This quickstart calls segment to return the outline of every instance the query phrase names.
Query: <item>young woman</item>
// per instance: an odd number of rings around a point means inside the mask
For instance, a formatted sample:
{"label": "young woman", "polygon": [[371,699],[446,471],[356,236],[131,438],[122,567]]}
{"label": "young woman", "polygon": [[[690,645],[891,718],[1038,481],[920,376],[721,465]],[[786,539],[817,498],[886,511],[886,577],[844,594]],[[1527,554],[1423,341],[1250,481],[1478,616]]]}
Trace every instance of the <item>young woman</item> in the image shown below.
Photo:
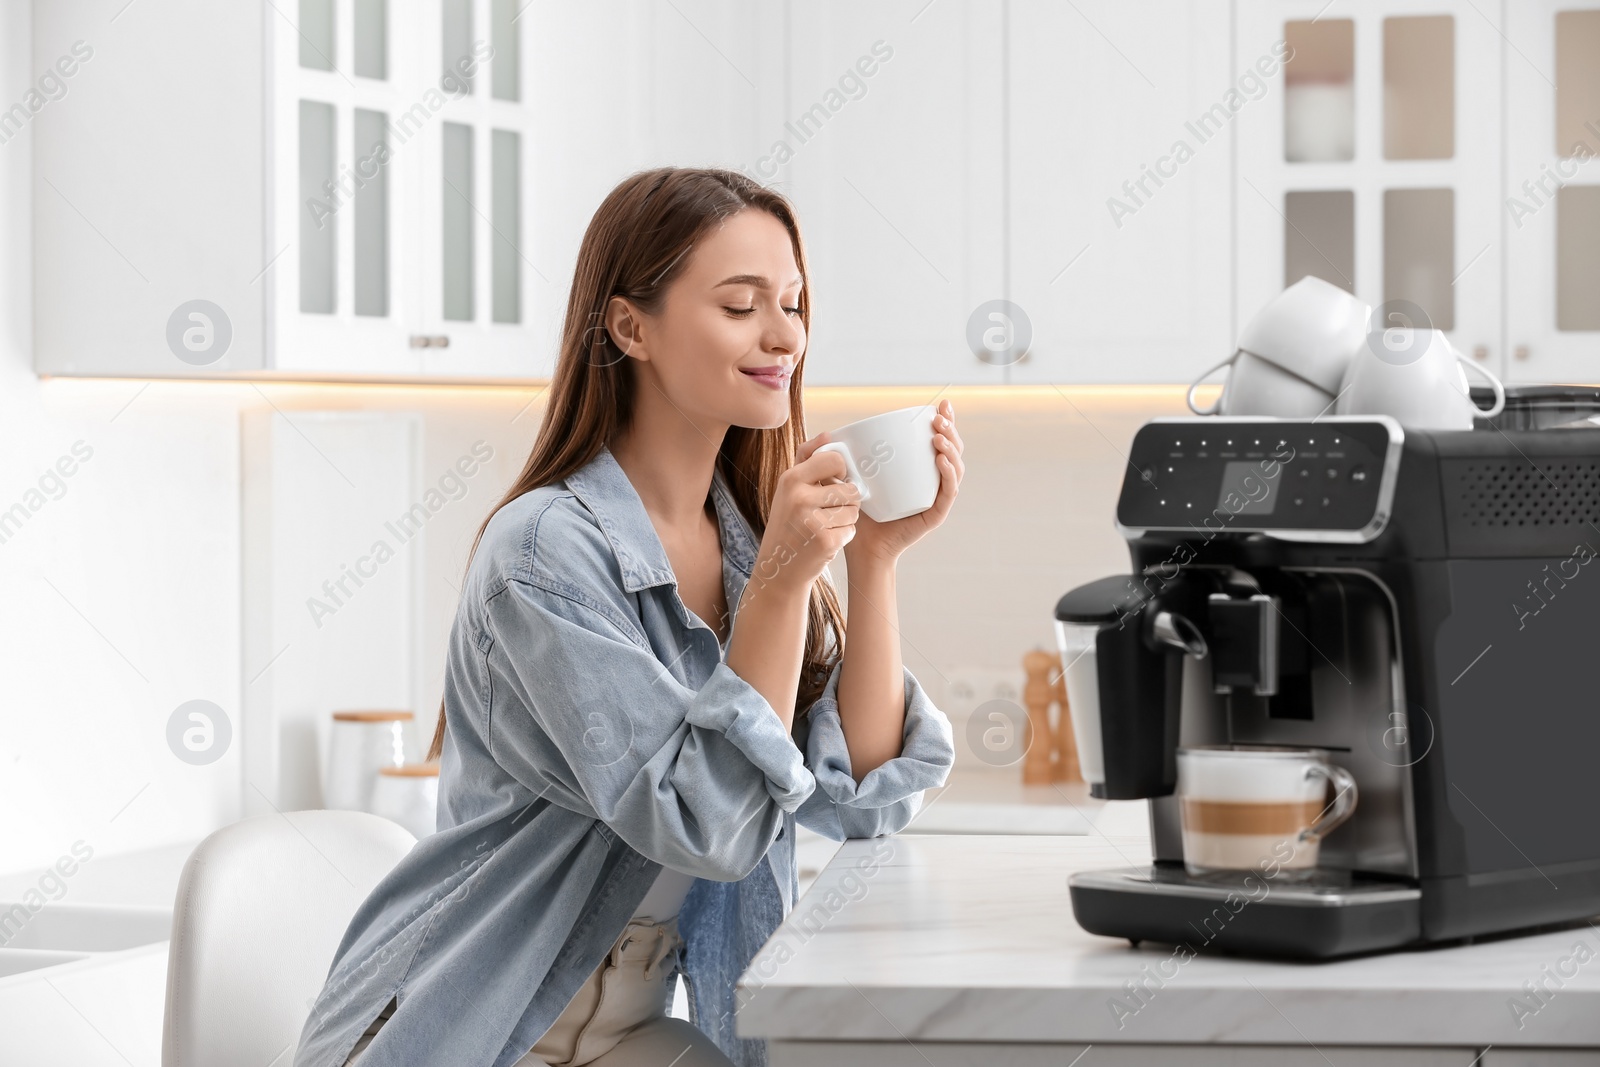
{"label": "young woman", "polygon": [[[947,518],[964,470],[950,402],[940,403],[933,450],[942,485],[930,511],[882,525],[859,513],[842,457],[805,438],[800,380],[811,309],[802,240],[786,199],[732,171],[665,168],[628,177],[601,204],[582,241],[546,416],[524,470],[478,532],[451,633],[443,705],[430,756],[442,758],[438,832],[421,840],[356,911],[300,1038],[296,1067],[419,1065],[463,1067],[765,1064],[765,1043],[735,1036],[735,981],[795,902],[795,822],[836,840],[896,833],[920,808],[923,790],[944,783],[954,756],[950,725],[900,660],[894,571],[900,553]],[[849,636],[826,566],[842,548],[848,569]],[[687,978],[693,1024],[668,1016],[678,974]]]}

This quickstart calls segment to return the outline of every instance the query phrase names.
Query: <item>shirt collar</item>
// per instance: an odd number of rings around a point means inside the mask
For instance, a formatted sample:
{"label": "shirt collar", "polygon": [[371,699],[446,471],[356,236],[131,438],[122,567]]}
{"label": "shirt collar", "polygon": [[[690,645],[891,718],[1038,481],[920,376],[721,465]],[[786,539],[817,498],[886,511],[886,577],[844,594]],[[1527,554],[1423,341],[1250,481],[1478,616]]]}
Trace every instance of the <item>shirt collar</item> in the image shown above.
{"label": "shirt collar", "polygon": [[[595,457],[564,480],[566,485],[595,516],[617,559],[626,591],[633,593],[645,588],[676,582],[668,557],[639,496],[607,445],[602,447]],[[719,524],[723,554],[748,577],[753,570],[758,547],[752,528],[741,512],[720,470],[713,470],[712,498]]]}

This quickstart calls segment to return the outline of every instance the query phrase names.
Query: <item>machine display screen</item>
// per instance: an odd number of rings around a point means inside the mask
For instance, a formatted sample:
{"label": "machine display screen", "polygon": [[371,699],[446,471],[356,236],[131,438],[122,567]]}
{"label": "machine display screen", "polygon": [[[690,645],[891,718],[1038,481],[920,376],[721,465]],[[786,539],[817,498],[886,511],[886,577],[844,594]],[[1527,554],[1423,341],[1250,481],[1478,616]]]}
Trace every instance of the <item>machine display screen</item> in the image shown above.
{"label": "machine display screen", "polygon": [[1221,489],[1216,507],[1228,509],[1230,513],[1242,515],[1268,515],[1274,512],[1280,495],[1277,477],[1270,477],[1263,473],[1262,463],[1254,461],[1229,461],[1224,466]]}
{"label": "machine display screen", "polygon": [[1398,442],[1385,422],[1367,418],[1337,416],[1325,419],[1234,419],[1200,418],[1156,419],[1140,428],[1133,441],[1117,511],[1119,524],[1126,529],[1191,533],[1208,538],[1224,531],[1234,534],[1262,532],[1281,537],[1358,542],[1376,536],[1386,519],[1385,482],[1391,494],[1398,469]]}

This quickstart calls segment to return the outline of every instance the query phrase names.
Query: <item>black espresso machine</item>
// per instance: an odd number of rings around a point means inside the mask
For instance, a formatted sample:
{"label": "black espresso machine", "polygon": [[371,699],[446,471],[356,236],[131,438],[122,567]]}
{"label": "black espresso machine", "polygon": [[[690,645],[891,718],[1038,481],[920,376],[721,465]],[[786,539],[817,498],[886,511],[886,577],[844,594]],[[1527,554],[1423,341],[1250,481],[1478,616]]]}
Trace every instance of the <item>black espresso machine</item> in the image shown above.
{"label": "black espresso machine", "polygon": [[[1066,593],[1055,609],[1081,766],[1093,797],[1149,800],[1153,865],[1076,873],[1068,881],[1075,918],[1091,933],[1252,955],[1315,959],[1557,924],[1600,914],[1600,562],[1600,429],[1408,431],[1386,416],[1156,419],[1137,431],[1117,508],[1117,526],[1130,545],[1131,574],[1106,578]],[[1359,799],[1353,816],[1323,837],[1315,875],[1248,891],[1238,874],[1185,873],[1175,753],[1181,744],[1318,748],[1356,779]]]}

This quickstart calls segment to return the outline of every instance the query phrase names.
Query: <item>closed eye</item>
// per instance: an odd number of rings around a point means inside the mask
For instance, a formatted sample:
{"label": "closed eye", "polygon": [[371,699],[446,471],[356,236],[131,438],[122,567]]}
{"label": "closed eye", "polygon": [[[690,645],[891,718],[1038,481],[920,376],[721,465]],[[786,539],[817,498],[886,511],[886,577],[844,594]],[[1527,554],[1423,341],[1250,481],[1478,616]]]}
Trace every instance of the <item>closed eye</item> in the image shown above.
{"label": "closed eye", "polygon": [[[738,308],[725,306],[724,310],[730,314],[739,317],[744,317],[753,313],[757,309],[754,307],[746,307]],[[797,316],[801,314],[801,309],[797,306],[792,307],[783,307],[782,310],[787,314]]]}

